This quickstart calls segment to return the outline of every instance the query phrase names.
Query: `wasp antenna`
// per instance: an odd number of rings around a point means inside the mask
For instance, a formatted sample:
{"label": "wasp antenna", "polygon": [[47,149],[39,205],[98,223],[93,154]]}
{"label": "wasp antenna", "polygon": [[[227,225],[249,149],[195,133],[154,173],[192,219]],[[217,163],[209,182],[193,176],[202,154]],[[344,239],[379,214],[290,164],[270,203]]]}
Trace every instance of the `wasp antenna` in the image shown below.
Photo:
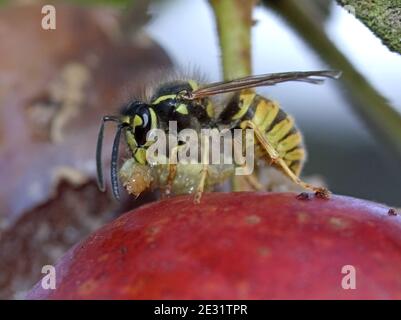
{"label": "wasp antenna", "polygon": [[97,181],[99,189],[103,192],[105,191],[102,166],[102,147],[103,143],[104,131],[105,122],[109,121],[120,122],[120,121],[117,117],[111,116],[104,116],[102,118],[100,127],[97,140],[96,155],[97,178]]}
{"label": "wasp antenna", "polygon": [[118,162],[119,148],[121,133],[123,129],[128,125],[125,124],[119,124],[116,133],[114,140],[112,149],[111,168],[111,181],[113,194],[116,200],[120,200],[119,188],[118,179]]}

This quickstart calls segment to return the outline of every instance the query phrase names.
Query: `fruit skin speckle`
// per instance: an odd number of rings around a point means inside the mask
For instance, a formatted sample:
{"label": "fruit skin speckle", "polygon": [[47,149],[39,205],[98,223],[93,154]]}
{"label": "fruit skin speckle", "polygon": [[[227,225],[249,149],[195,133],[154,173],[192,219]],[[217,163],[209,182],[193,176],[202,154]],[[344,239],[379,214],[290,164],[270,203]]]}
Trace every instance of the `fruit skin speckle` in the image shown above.
{"label": "fruit skin speckle", "polygon": [[246,217],[245,218],[246,222],[251,225],[257,224],[261,222],[261,218],[259,216],[255,215],[250,215]]}
{"label": "fruit skin speckle", "polygon": [[[180,196],[147,205],[125,214],[94,233],[67,253],[56,265],[57,290],[43,290],[39,282],[28,294],[29,299],[300,299],[401,299],[401,280],[399,269],[401,262],[401,220],[388,216],[388,207],[373,202],[335,195],[327,200],[314,197],[307,201],[299,201],[294,193],[205,193],[200,205],[194,205],[192,196]],[[341,281],[344,276],[341,272],[344,265],[353,265],[356,270],[356,290],[342,290]]]}

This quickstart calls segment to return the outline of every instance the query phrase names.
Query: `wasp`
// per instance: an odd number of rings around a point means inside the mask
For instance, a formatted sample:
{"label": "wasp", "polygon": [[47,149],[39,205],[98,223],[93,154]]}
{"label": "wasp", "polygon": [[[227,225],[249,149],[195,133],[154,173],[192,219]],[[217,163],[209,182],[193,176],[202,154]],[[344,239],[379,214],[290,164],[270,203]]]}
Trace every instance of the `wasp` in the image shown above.
{"label": "wasp", "polygon": [[[254,134],[255,157],[278,169],[297,185],[320,195],[328,195],[329,191],[325,188],[309,184],[300,179],[300,175],[305,162],[306,154],[302,135],[294,123],[294,119],[283,110],[278,103],[255,93],[255,87],[269,86],[288,81],[294,81],[319,84],[326,78],[337,79],[341,73],[337,71],[324,70],[320,71],[275,73],[244,77],[232,80],[207,84],[191,79],[174,79],[160,84],[144,99],[131,101],[125,105],[120,115],[107,115],[102,117],[97,143],[96,157],[98,184],[101,191],[105,190],[101,158],[105,123],[110,121],[118,123],[113,143],[110,169],[112,190],[115,198],[119,200],[119,177],[128,192],[137,196],[145,190],[156,186],[164,188],[166,193],[195,193],[195,203],[200,201],[202,193],[232,176],[235,165],[189,164],[170,163],[162,165],[154,165],[147,162],[146,152],[152,143],[147,140],[148,133],[153,129],[168,130],[169,121],[176,121],[179,130],[190,128],[199,131],[203,128],[225,128],[229,130],[239,129],[243,130],[252,129]],[[121,134],[124,133],[130,156],[119,170],[119,147]],[[253,173],[246,177],[250,185],[259,190],[263,188]],[[215,99],[219,95],[229,96],[222,102]],[[171,152],[177,152],[178,146]]]}

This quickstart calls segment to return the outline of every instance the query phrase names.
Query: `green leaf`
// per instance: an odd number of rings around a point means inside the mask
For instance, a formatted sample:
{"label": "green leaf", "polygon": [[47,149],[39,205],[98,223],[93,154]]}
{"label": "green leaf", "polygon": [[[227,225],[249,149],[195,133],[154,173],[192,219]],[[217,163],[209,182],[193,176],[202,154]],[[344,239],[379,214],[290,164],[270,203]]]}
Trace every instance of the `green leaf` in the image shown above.
{"label": "green leaf", "polygon": [[337,0],[337,3],[344,7],[349,12],[365,24],[375,35],[381,39],[383,43],[392,51],[401,53],[401,0],[366,0],[362,1],[358,0]]}

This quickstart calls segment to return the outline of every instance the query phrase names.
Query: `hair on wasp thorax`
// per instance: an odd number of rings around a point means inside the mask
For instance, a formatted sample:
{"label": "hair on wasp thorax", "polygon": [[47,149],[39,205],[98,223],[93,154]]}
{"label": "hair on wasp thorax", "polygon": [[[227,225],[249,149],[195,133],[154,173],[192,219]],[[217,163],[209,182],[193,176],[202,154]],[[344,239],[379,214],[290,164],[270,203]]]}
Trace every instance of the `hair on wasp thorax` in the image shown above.
{"label": "hair on wasp thorax", "polygon": [[[178,67],[162,68],[151,70],[143,77],[135,82],[135,84],[124,86],[123,93],[119,100],[123,106],[133,101],[137,101],[150,102],[156,91],[165,84],[178,81],[186,81],[193,80],[200,84],[207,84],[210,80],[200,69],[194,66],[190,66],[186,67]],[[137,89],[134,91],[132,90],[132,86]]]}

